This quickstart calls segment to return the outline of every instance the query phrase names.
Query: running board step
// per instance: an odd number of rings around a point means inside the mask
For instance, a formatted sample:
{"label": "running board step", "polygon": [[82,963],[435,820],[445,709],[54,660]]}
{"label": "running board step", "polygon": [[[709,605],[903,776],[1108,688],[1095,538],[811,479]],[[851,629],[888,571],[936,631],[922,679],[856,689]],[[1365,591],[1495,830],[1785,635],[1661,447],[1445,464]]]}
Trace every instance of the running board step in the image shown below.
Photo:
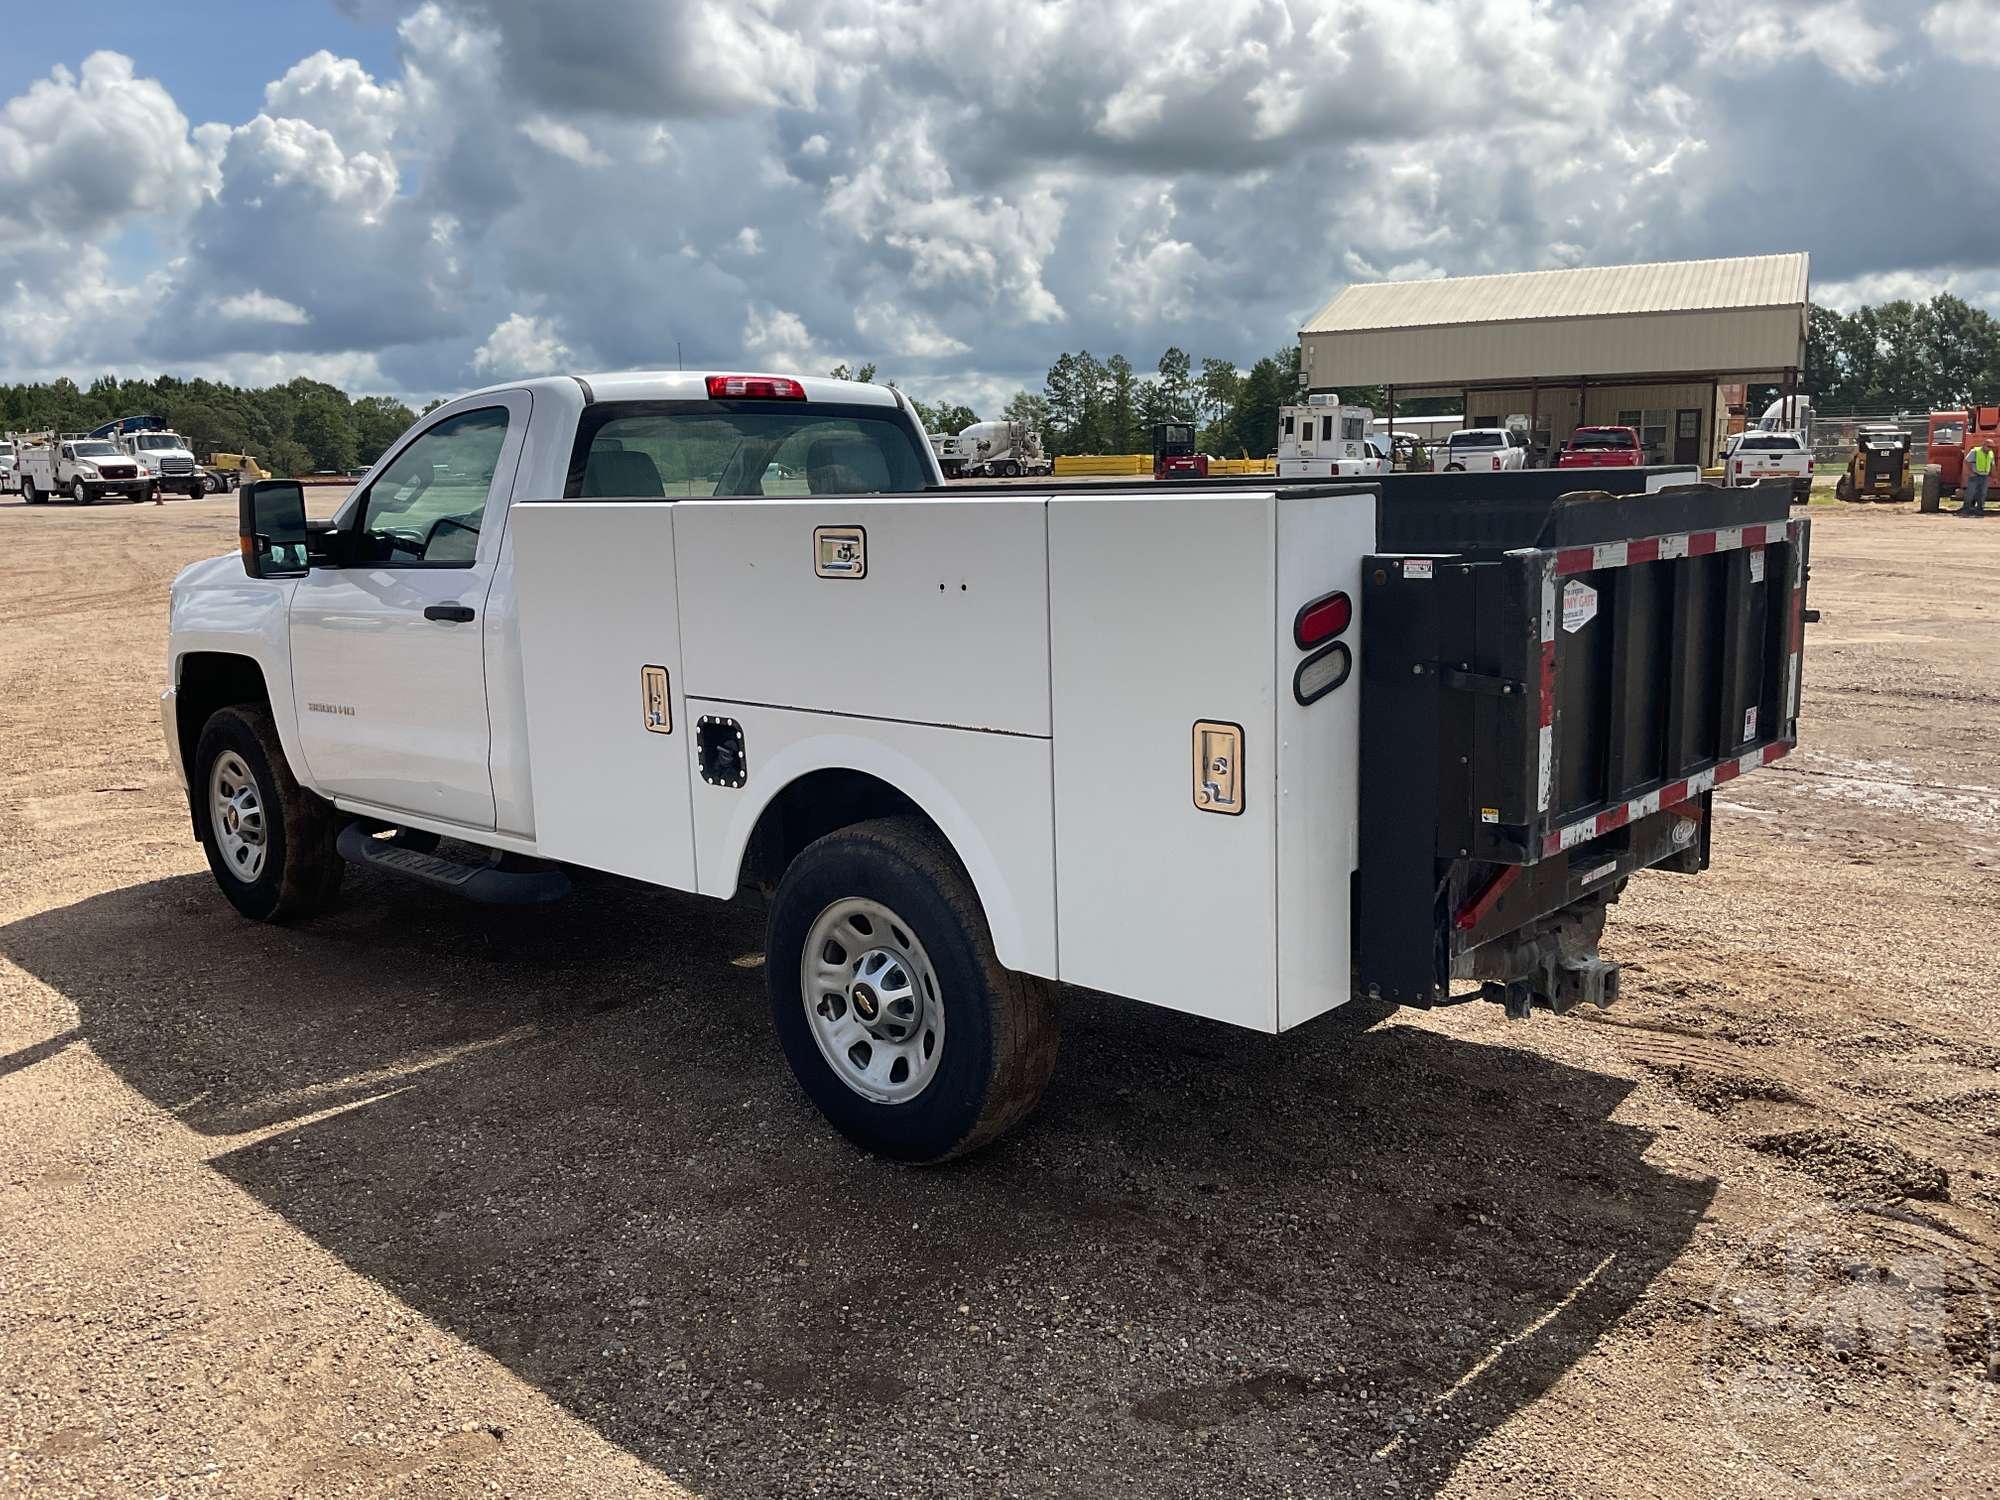
{"label": "running board step", "polygon": [[337,837],[337,851],[347,862],[413,880],[482,904],[539,904],[555,901],[569,894],[571,883],[566,873],[559,869],[509,870],[490,864],[471,864],[403,847],[371,836],[361,823],[349,823]]}

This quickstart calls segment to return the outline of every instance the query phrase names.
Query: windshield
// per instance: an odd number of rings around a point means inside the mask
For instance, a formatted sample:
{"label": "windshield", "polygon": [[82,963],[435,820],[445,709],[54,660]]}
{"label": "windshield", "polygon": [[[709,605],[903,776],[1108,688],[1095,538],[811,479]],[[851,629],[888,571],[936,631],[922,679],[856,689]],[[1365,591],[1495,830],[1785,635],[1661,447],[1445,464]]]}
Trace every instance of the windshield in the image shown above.
{"label": "windshield", "polygon": [[911,429],[895,409],[861,405],[801,404],[790,409],[764,402],[669,401],[601,403],[588,408],[580,422],[565,492],[567,497],[664,498],[743,497],[914,492],[926,488],[931,478]]}
{"label": "windshield", "polygon": [[154,449],[177,449],[184,446],[178,435],[170,434],[151,433],[137,436],[134,440],[136,447],[143,450]]}
{"label": "windshield", "polygon": [[72,450],[75,457],[81,458],[104,457],[118,456],[121,452],[114,444],[107,441],[83,441],[73,444]]}
{"label": "windshield", "polygon": [[0,458],[11,458],[15,456],[15,449],[13,443],[9,442],[0,442]]}
{"label": "windshield", "polygon": [[1506,446],[1506,435],[1498,430],[1470,430],[1452,433],[1448,441],[1448,446],[1453,449],[1468,448],[1488,448]]}
{"label": "windshield", "polygon": [[1569,443],[1570,449],[1593,451],[1635,449],[1638,445],[1633,435],[1627,431],[1612,429],[1593,429],[1586,428],[1576,430]]}
{"label": "windshield", "polygon": [[1746,450],[1798,452],[1801,447],[1800,441],[1795,437],[1781,435],[1751,435],[1745,437],[1739,445],[1740,449]]}

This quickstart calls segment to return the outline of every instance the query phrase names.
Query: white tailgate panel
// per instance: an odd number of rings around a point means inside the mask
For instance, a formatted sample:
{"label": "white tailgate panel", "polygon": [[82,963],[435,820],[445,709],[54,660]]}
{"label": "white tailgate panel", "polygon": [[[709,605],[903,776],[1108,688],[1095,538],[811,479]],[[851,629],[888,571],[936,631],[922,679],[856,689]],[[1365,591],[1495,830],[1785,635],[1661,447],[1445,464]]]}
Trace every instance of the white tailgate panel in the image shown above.
{"label": "white tailgate panel", "polygon": [[[691,756],[677,624],[674,563],[676,506],[667,503],[566,501],[515,505],[509,522],[520,598],[520,639],[538,854],[678,889],[696,888],[689,787]],[[666,667],[670,679],[671,733],[654,733],[644,726],[641,672],[648,665]]]}
{"label": "white tailgate panel", "polygon": [[[949,499],[773,498],[682,502],[676,527],[689,694],[887,719],[1046,736],[1049,732],[1045,499],[1030,495]],[[866,532],[866,571],[863,577],[821,578],[815,573],[815,529],[858,526]]]}
{"label": "white tailgate panel", "polygon": [[[1062,980],[1269,1032],[1277,1030],[1274,630],[1275,499],[1269,494],[1174,495],[1056,497],[1048,505],[1058,893]],[[1193,728],[1201,720],[1233,722],[1243,728],[1244,812],[1236,816],[1200,811],[1193,802]]]}
{"label": "white tailgate panel", "polygon": [[999,959],[1008,968],[1052,978],[1057,974],[1051,751],[1047,739],[766,707],[689,697],[686,712],[734,718],[743,728],[749,779],[742,788],[716,787],[695,778],[691,785],[702,893],[724,898],[735,894],[745,847],[762,809],[785,787],[802,776],[824,768],[854,769],[879,777],[908,795],[939,826],[968,870],[987,916]]}
{"label": "white tailgate panel", "polygon": [[[1278,757],[1277,902],[1279,1026],[1287,1029],[1345,1002],[1352,996],[1351,879],[1358,857],[1358,761],[1361,682],[1360,559],[1375,547],[1375,496],[1368,495],[1280,499],[1277,526]],[[1299,705],[1293,691],[1293,672],[1311,653],[1296,649],[1292,627],[1300,607],[1336,590],[1347,592],[1357,618],[1339,639],[1347,645],[1353,662],[1347,681],[1310,705]]]}

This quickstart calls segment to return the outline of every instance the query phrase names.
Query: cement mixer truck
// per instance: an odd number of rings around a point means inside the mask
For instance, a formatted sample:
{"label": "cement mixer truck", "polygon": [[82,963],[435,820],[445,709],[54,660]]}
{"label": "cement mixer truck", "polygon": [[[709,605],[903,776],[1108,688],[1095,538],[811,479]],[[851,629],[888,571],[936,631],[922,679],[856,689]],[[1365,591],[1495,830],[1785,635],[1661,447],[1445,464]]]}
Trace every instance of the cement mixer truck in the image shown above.
{"label": "cement mixer truck", "polygon": [[1030,475],[1048,475],[1053,473],[1053,461],[1046,455],[1039,433],[1020,421],[984,421],[967,427],[958,433],[956,441],[958,472],[965,477],[1008,478]]}

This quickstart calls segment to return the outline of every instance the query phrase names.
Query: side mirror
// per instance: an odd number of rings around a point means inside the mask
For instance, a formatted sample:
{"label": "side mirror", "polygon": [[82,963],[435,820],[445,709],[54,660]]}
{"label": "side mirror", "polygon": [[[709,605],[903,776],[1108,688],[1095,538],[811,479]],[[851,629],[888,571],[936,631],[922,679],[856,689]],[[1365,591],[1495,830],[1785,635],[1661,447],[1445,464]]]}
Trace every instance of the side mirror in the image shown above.
{"label": "side mirror", "polygon": [[302,577],[308,572],[307,528],[302,484],[291,480],[263,480],[244,485],[239,492],[239,541],[245,572],[252,578]]}

